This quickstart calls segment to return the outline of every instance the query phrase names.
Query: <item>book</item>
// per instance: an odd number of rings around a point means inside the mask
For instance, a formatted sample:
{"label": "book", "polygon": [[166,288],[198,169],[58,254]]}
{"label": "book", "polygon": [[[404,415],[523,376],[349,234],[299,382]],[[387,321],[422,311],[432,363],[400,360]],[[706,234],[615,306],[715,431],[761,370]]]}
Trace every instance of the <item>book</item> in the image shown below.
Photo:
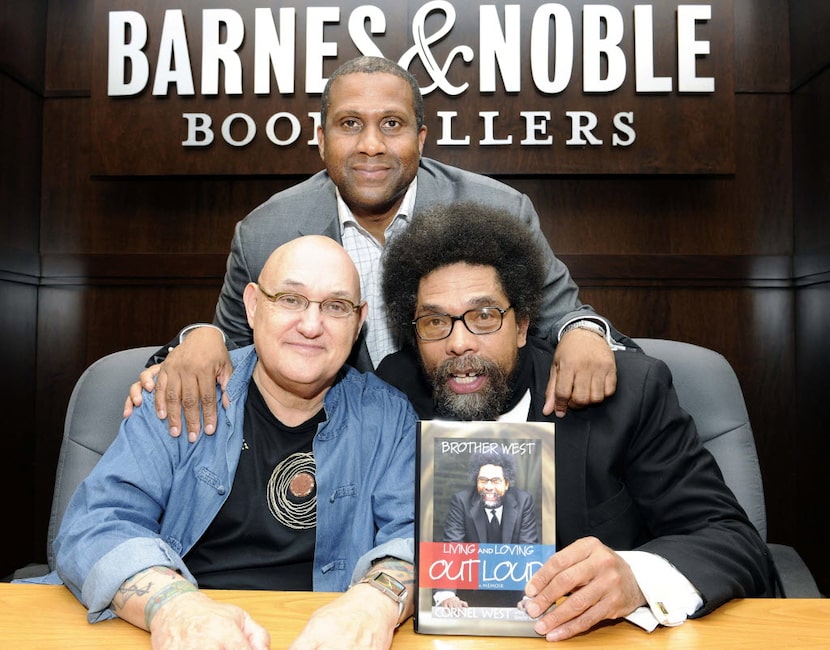
{"label": "book", "polygon": [[538,636],[533,629],[534,620],[521,607],[524,587],[532,576],[556,550],[555,502],[554,423],[530,422],[456,422],[435,420],[418,422],[416,458],[416,576],[415,631],[426,634],[509,636]]}

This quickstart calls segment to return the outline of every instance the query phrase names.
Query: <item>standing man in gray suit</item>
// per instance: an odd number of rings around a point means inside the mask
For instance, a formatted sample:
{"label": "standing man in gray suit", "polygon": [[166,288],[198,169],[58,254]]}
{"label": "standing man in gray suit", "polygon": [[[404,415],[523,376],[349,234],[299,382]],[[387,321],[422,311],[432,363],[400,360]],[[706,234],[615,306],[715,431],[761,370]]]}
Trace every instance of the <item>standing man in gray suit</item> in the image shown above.
{"label": "standing man in gray suit", "polygon": [[246,284],[257,278],[265,261],[276,247],[301,235],[322,234],[341,242],[359,268],[363,295],[371,308],[363,333],[348,362],[363,372],[371,370],[388,354],[399,348],[388,322],[380,288],[384,245],[406,229],[412,216],[430,206],[475,200],[513,214],[519,222],[530,225],[546,252],[545,298],[536,333],[557,345],[547,392],[546,412],[563,416],[568,408],[601,402],[616,390],[616,367],[613,352],[620,344],[637,347],[614,330],[608,321],[578,300],[578,290],[566,267],[555,257],[539,227],[538,215],[528,197],[503,183],[422,157],[426,133],[423,100],[415,77],[392,61],[377,57],[359,57],[340,66],[329,79],[321,99],[321,125],[318,129],[319,153],[327,168],[300,184],[276,194],[237,224],[227,265],[227,270],[212,326],[189,326],[180,334],[178,343],[160,364],[149,367],[134,386],[125,406],[125,416],[140,402],[141,387],[152,390],[157,386],[156,406],[159,417],[167,418],[171,435],[180,435],[182,409],[189,438],[195,441],[203,420],[205,433],[212,434],[216,426],[215,382],[224,386],[232,370],[226,344],[245,345],[252,341],[241,297]]}

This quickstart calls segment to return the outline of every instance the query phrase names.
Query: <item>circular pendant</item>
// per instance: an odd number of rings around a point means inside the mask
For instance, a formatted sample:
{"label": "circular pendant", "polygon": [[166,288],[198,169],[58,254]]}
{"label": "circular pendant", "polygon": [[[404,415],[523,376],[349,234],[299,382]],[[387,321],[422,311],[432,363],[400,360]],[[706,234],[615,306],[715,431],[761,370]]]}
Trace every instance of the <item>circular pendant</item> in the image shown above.
{"label": "circular pendant", "polygon": [[300,498],[308,496],[314,488],[315,483],[313,475],[312,475],[307,472],[298,472],[291,480],[289,484],[289,492],[295,497]]}

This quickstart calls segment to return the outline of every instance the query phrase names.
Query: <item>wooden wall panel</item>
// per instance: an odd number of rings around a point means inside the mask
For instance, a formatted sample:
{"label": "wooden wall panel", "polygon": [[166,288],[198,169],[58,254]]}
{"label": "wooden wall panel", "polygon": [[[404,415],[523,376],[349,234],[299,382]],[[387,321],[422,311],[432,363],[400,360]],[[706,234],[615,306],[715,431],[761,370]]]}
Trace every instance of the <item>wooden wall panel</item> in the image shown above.
{"label": "wooden wall panel", "polygon": [[45,85],[46,96],[89,96],[91,78],[93,26],[92,15],[95,0],[75,0],[68,2],[61,0],[48,0],[48,38],[46,42]]}
{"label": "wooden wall panel", "polygon": [[557,253],[712,255],[790,255],[792,250],[792,215],[790,110],[788,96],[750,94],[738,96],[736,106],[742,128],[738,130],[736,159],[738,168],[734,176],[636,176],[630,177],[580,176],[503,179],[530,195],[539,212],[544,230]]}
{"label": "wooden wall panel", "polygon": [[[825,545],[830,536],[830,523],[824,514],[830,509],[830,415],[827,408],[827,369],[830,364],[830,340],[827,333],[830,308],[830,163],[827,145],[830,140],[830,49],[826,37],[830,24],[830,5],[822,0],[794,0],[790,3],[793,50],[793,165],[795,242],[794,273],[797,282],[795,329],[797,376],[795,410],[797,419],[793,478],[799,499],[791,505],[804,511],[804,522],[796,528],[799,539],[799,549],[815,573],[823,593],[830,594],[830,559]],[[809,509],[802,507],[800,503],[809,503]]]}
{"label": "wooden wall panel", "polygon": [[2,514],[7,522],[14,522],[15,533],[6,537],[5,550],[0,557],[0,576],[6,575],[32,558],[32,549],[41,543],[32,526],[38,513],[34,496],[35,445],[38,437],[35,424],[36,378],[34,363],[36,346],[40,179],[42,100],[46,7],[46,0],[34,0],[30,2],[0,3],[0,158],[0,330],[0,338],[3,342],[4,379],[0,385],[0,408],[4,414],[3,432],[0,436],[0,456],[5,463],[0,474],[0,493],[5,495]]}
{"label": "wooden wall panel", "polygon": [[787,93],[790,88],[789,82],[790,68],[790,45],[786,29],[789,19],[788,0],[735,0],[734,7],[735,41],[735,93],[748,92],[752,93],[765,92]]}
{"label": "wooden wall panel", "polygon": [[45,45],[45,27],[47,0],[32,0],[30,1],[6,2],[0,3],[0,70],[3,75],[14,79],[22,85],[38,93],[42,91],[44,75]]}
{"label": "wooden wall panel", "polygon": [[830,253],[824,257],[827,269],[823,281],[799,289],[797,293],[796,334],[797,347],[796,358],[798,369],[795,391],[797,399],[787,408],[787,412],[796,423],[791,449],[779,447],[780,451],[793,456],[793,464],[790,476],[793,486],[794,497],[788,504],[803,519],[793,527],[798,549],[814,573],[822,593],[830,595],[830,562],[827,551],[827,543],[830,538],[830,520],[826,515],[830,508],[830,413],[828,409],[827,376],[830,363],[830,338],[827,334],[830,311]]}
{"label": "wooden wall panel", "polygon": [[824,0],[788,0],[791,39],[792,87],[800,86],[826,69],[830,56],[830,42],[826,36],[830,27],[830,4]]}

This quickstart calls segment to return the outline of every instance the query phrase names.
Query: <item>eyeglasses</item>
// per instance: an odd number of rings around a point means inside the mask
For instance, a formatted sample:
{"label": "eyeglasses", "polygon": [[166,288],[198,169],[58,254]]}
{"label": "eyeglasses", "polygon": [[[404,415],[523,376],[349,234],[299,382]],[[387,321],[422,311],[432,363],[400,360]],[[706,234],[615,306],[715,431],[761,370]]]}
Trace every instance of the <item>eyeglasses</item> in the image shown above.
{"label": "eyeglasses", "polygon": [[349,300],[332,298],[321,301],[311,300],[299,293],[281,292],[274,294],[267,293],[261,286],[257,285],[262,294],[279,309],[289,312],[301,312],[306,310],[312,302],[320,305],[320,310],[323,315],[335,318],[346,318],[359,309],[360,305],[356,305]]}
{"label": "eyeglasses", "polygon": [[499,487],[504,483],[504,479],[498,477],[492,478],[478,477],[477,481],[479,485],[484,486],[490,483],[495,487]]}
{"label": "eyeglasses", "polygon": [[418,338],[425,341],[435,341],[444,339],[450,336],[456,321],[461,321],[471,334],[480,335],[494,333],[502,327],[504,315],[512,306],[503,309],[495,306],[489,306],[471,309],[458,316],[446,314],[430,314],[419,317],[412,321]]}

